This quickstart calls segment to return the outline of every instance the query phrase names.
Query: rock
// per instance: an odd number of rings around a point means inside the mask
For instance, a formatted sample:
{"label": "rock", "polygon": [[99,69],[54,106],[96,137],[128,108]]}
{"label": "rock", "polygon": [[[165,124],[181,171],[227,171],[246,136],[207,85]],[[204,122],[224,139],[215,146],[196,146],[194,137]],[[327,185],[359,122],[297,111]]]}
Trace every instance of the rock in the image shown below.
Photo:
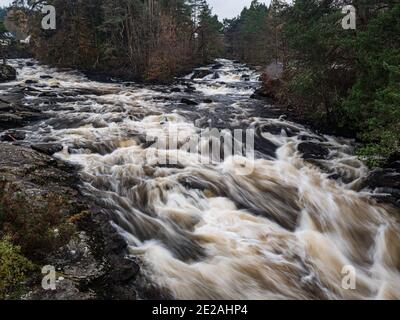
{"label": "rock", "polygon": [[326,159],[329,155],[329,149],[319,144],[311,142],[303,142],[298,145],[298,151],[303,154],[303,158],[307,160],[308,159]]}
{"label": "rock", "polygon": [[24,125],[24,123],[23,118],[17,115],[10,113],[3,113],[1,114],[0,115],[0,129],[7,129],[11,128],[20,127]]}
{"label": "rock", "polygon": [[241,77],[242,80],[245,81],[250,81],[250,75],[247,74],[243,74]]}
{"label": "rock", "polygon": [[218,72],[214,72],[212,79],[215,80],[220,78],[220,74],[219,76]]}
{"label": "rock", "polygon": [[213,103],[213,100],[211,99],[206,98],[208,99],[203,99],[203,103],[205,103],[209,104]]}
{"label": "rock", "polygon": [[213,71],[214,70],[217,70],[223,67],[224,65],[220,63],[218,63],[212,66]]}
{"label": "rock", "polygon": [[209,70],[195,70],[193,76],[192,75],[191,80],[198,79],[202,79],[209,75],[214,73],[213,71]]}
{"label": "rock", "polygon": [[181,101],[181,103],[188,104],[186,105],[191,105],[193,106],[198,105],[198,102],[185,98],[182,98]]}
{"label": "rock", "polygon": [[139,271],[139,267],[137,263],[131,259],[126,258],[122,260],[120,259],[119,259],[113,263],[114,267],[115,267],[111,272],[110,276],[114,281],[119,282],[123,282],[127,281],[136,277]]}
{"label": "rock", "polygon": [[53,92],[42,92],[37,96],[39,97],[54,98],[56,98],[58,96],[57,93]]}
{"label": "rock", "polygon": [[181,92],[181,89],[177,87],[175,87],[170,90],[170,91],[175,93],[180,92]]}
{"label": "rock", "polygon": [[364,183],[365,188],[366,187],[373,188],[400,188],[400,172],[399,172],[394,169],[377,169],[373,171],[369,174],[369,175]]}
{"label": "rock", "polygon": [[39,82],[37,80],[29,79],[25,81],[25,84],[36,84]]}
{"label": "rock", "polygon": [[35,65],[33,62],[28,61],[28,63],[27,61],[25,65],[29,67],[31,67]]}
{"label": "rock", "polygon": [[1,135],[0,140],[3,141],[7,141],[12,142],[18,140],[24,140],[26,135],[25,132],[19,131],[12,130],[5,132]]}
{"label": "rock", "polygon": [[53,79],[53,76],[47,75],[40,75],[40,78],[43,79]]}
{"label": "rock", "polygon": [[192,93],[196,91],[196,88],[194,87],[190,87],[192,86],[188,87],[185,89],[184,90],[185,93]]}
{"label": "rock", "polygon": [[11,66],[2,64],[1,66],[0,64],[0,82],[3,82],[12,81],[16,80],[17,72],[15,71],[17,70],[12,67]]}
{"label": "rock", "polygon": [[41,153],[46,154],[51,156],[52,155],[63,150],[63,146],[61,144],[53,143],[39,143],[41,144],[36,144],[31,146],[32,149]]}

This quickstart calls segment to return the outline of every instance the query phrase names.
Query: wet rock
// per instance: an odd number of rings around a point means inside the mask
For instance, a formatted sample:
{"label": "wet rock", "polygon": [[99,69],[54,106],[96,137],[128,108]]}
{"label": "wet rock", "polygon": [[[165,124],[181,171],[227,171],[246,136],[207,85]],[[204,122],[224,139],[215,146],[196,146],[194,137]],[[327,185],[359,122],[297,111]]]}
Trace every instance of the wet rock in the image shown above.
{"label": "wet rock", "polygon": [[53,143],[39,143],[41,144],[36,144],[31,146],[32,149],[41,153],[46,154],[51,156],[52,155],[63,150],[63,146],[61,144]]}
{"label": "wet rock", "polygon": [[39,97],[54,98],[56,98],[58,96],[57,93],[53,92],[41,92],[39,95]]}
{"label": "wet rock", "polygon": [[241,77],[242,80],[245,81],[250,81],[250,75],[247,74],[243,74]]}
{"label": "wet rock", "polygon": [[181,89],[177,87],[173,88],[170,90],[170,91],[174,93],[181,92]]}
{"label": "wet rock", "polygon": [[329,155],[329,149],[319,144],[311,142],[303,142],[298,145],[298,151],[303,154],[303,158],[306,159],[326,159]]}
{"label": "wet rock", "polygon": [[36,84],[39,82],[37,80],[29,79],[25,81],[25,84]]}
{"label": "wet rock", "polygon": [[47,75],[40,75],[40,78],[43,79],[53,79],[53,76]]}
{"label": "wet rock", "polygon": [[364,184],[367,188],[367,186],[371,188],[378,188],[382,187],[387,188],[400,188],[400,172],[399,172],[394,169],[377,169],[373,171],[372,171],[366,180]]}
{"label": "wet rock", "polygon": [[139,271],[139,267],[138,265],[134,260],[126,258],[122,260],[120,259],[113,261],[114,268],[111,273],[110,276],[114,281],[119,282],[124,282],[132,279],[136,277]]}
{"label": "wet rock", "polygon": [[215,80],[220,78],[220,74],[219,76],[218,72],[214,72],[212,79]]}
{"label": "wet rock", "polygon": [[17,70],[12,67],[8,65],[1,64],[0,67],[0,82],[4,82],[16,80],[17,72],[15,71]]}
{"label": "wet rock", "polygon": [[19,127],[23,126],[24,124],[23,118],[15,114],[9,113],[2,113],[4,114],[0,114],[0,129],[6,129],[10,128]]}
{"label": "wet rock", "polygon": [[222,68],[224,65],[220,63],[218,63],[212,66],[213,71],[214,70],[217,70]]}
{"label": "wet rock", "polygon": [[209,104],[213,103],[213,100],[211,99],[207,99],[209,98],[205,99],[204,98],[203,102]]}
{"label": "wet rock", "polygon": [[35,65],[33,62],[28,61],[28,63],[27,61],[25,65],[29,67],[31,67]]}
{"label": "wet rock", "polygon": [[284,134],[290,137],[297,135],[299,133],[299,129],[292,126],[279,123],[271,123],[263,125],[260,129],[263,131],[261,132],[266,132],[270,133],[274,135],[280,135]]}
{"label": "wet rock", "polygon": [[185,98],[182,98],[181,101],[181,103],[194,106],[199,104],[198,103],[198,102]]}
{"label": "wet rock", "polygon": [[215,71],[207,70],[195,70],[193,76],[192,74],[191,80],[198,79],[202,79],[209,75],[213,74],[214,72]]}
{"label": "wet rock", "polygon": [[22,131],[19,131],[11,130],[6,132],[5,132],[1,135],[0,140],[3,141],[7,141],[11,142],[19,140],[24,140],[26,135],[26,133]]}

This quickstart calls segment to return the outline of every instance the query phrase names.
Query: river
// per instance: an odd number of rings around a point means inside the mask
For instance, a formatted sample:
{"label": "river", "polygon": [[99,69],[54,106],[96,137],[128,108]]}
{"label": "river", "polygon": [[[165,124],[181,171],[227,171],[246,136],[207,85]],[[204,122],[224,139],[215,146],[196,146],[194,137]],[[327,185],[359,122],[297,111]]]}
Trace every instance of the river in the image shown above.
{"label": "river", "polygon": [[[176,299],[400,299],[400,225],[388,208],[375,203],[367,191],[357,191],[368,170],[354,154],[354,144],[351,140],[318,134],[303,126],[286,120],[275,106],[250,98],[259,83],[259,74],[245,65],[220,58],[215,66],[204,67],[177,81],[174,86],[146,85],[117,81],[107,83],[92,81],[77,71],[53,69],[33,61],[17,60],[10,61],[18,70],[18,84],[30,83],[24,102],[46,113],[47,119],[23,128],[27,135],[24,143],[62,143],[63,149],[54,156],[80,166],[83,192],[108,214],[113,225],[128,243],[130,253],[141,260],[141,276]],[[212,144],[214,137],[207,134],[209,127],[228,135],[235,130],[253,132],[254,151],[248,153],[239,138],[237,152],[220,156],[201,153],[202,148]],[[300,146],[317,148],[318,157],[303,157]],[[191,139],[195,141],[194,152],[184,147]],[[155,141],[171,141],[163,147],[153,145]]]}

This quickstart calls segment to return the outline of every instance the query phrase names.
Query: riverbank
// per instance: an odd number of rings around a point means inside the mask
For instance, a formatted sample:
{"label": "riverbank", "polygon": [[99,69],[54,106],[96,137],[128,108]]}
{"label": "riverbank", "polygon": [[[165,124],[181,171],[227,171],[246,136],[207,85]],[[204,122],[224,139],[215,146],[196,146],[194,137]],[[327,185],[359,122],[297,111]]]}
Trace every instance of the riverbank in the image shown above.
{"label": "riverbank", "polygon": [[[1,234],[8,232],[15,244],[21,246],[35,265],[35,269],[25,275],[24,286],[19,288],[19,298],[12,290],[8,292],[8,298],[59,300],[72,299],[136,299],[135,279],[140,268],[134,259],[127,257],[126,244],[109,224],[108,218],[102,214],[100,209],[94,208],[80,192],[80,180],[75,167],[26,147],[4,143],[0,143],[0,176],[2,183],[3,196],[0,201],[3,217]],[[56,290],[44,290],[41,285],[43,275],[39,271],[46,265],[54,266],[56,273]],[[18,205],[18,211],[13,211],[17,216],[8,222],[4,222],[4,213]],[[18,198],[13,198],[16,192],[19,194]],[[6,195],[12,198],[7,200]]]}
{"label": "riverbank", "polygon": [[[10,236],[13,244],[22,248],[22,254],[34,262],[35,268],[25,273],[22,286],[14,284],[11,288],[6,284],[0,289],[6,298],[42,299],[136,299],[135,279],[139,270],[138,262],[127,257],[126,243],[109,224],[109,219],[81,193],[78,168],[50,156],[59,149],[56,144],[31,145],[31,148],[18,145],[25,137],[25,132],[19,128],[47,118],[40,110],[24,106],[22,102],[25,91],[31,89],[17,86],[0,97],[0,140],[5,141],[0,143],[0,211],[2,215],[0,226],[0,237]],[[54,266],[56,273],[56,290],[44,290],[41,286],[42,275],[40,271],[44,265]]]}

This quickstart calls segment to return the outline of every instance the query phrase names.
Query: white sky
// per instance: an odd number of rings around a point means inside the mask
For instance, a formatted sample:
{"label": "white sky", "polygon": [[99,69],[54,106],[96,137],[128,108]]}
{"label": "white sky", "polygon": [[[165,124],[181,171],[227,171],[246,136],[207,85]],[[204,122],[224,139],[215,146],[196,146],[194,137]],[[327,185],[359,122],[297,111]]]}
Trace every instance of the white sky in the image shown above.
{"label": "white sky", "polygon": [[[249,7],[252,1],[253,0],[207,0],[210,5],[213,9],[213,12],[217,14],[220,20],[222,20],[225,18],[232,18],[238,16],[242,10],[245,6]],[[258,2],[269,4],[271,0],[261,0]]]}
{"label": "white sky", "polygon": [[[225,18],[232,18],[240,14],[241,10],[246,6],[250,6],[251,0],[208,0],[209,4],[213,8],[213,12],[217,14],[221,20]],[[0,0],[0,6],[4,6],[10,4],[13,0]],[[261,0],[259,1],[268,4],[270,3],[270,0]]]}

